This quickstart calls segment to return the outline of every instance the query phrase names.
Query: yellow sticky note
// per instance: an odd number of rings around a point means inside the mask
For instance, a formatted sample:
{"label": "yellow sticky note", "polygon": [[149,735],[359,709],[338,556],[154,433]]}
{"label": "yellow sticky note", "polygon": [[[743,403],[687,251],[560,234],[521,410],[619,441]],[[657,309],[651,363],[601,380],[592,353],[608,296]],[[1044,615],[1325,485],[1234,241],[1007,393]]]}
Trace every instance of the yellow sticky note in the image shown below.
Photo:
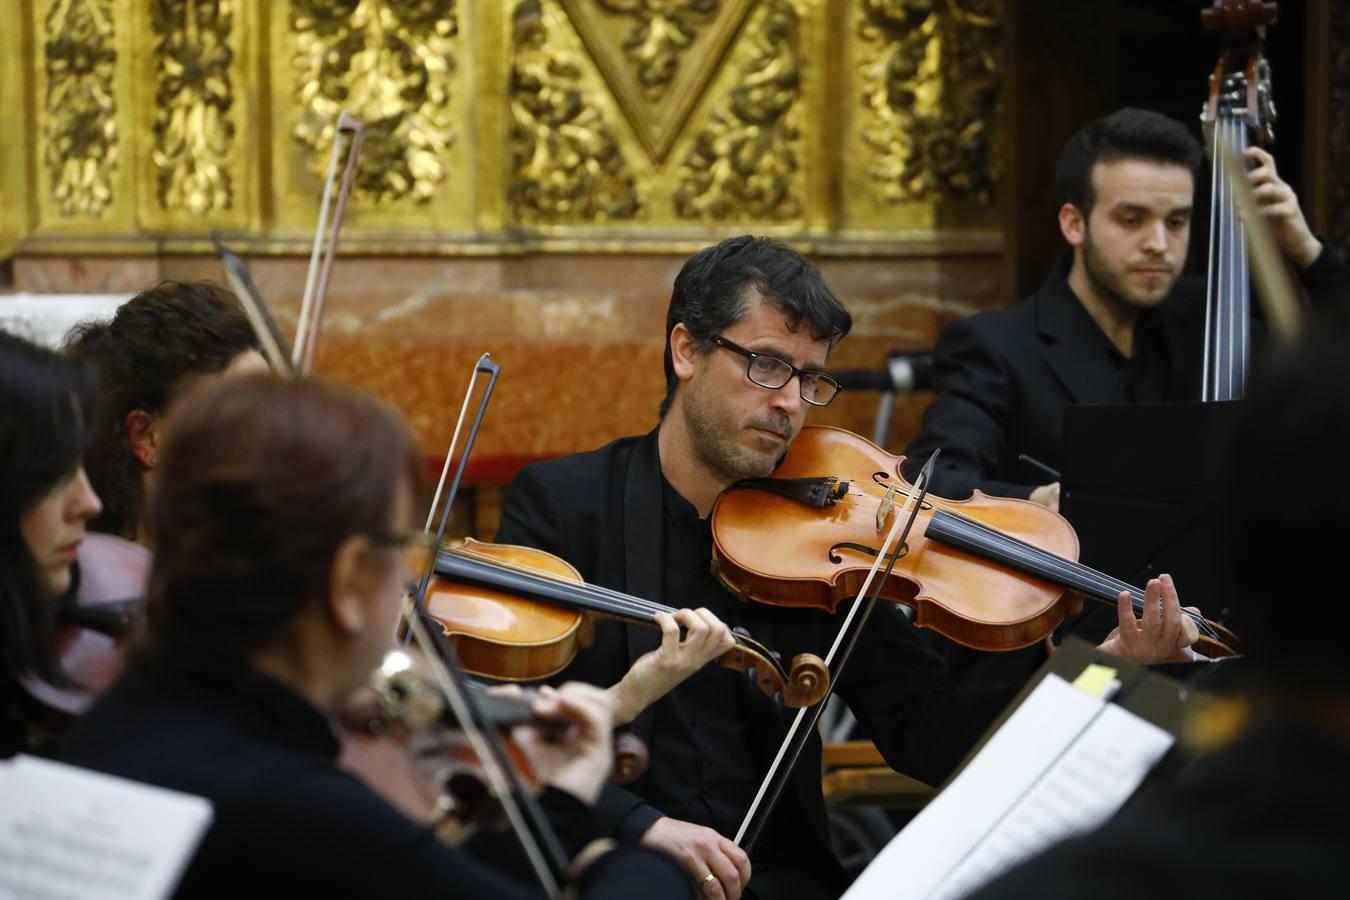
{"label": "yellow sticky note", "polygon": [[1093,697],[1103,697],[1110,691],[1113,686],[1118,686],[1116,669],[1098,664],[1089,664],[1073,682],[1073,686]]}

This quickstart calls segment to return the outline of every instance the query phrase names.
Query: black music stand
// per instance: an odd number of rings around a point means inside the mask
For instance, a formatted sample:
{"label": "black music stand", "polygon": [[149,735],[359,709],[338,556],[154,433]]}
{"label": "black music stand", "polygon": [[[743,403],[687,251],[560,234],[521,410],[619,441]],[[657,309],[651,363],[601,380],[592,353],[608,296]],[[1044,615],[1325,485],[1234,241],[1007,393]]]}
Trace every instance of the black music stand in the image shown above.
{"label": "black music stand", "polygon": [[[1141,588],[1148,579],[1164,572],[1172,574],[1184,605],[1198,606],[1208,617],[1221,617],[1226,606],[1215,582],[1213,533],[1206,507],[1211,497],[1215,455],[1238,406],[1233,402],[1071,406],[1065,411],[1061,511],[1079,533],[1081,562]],[[1104,636],[1116,623],[1113,609],[1088,610],[1074,633]],[[1255,483],[1261,473],[1251,473]]]}

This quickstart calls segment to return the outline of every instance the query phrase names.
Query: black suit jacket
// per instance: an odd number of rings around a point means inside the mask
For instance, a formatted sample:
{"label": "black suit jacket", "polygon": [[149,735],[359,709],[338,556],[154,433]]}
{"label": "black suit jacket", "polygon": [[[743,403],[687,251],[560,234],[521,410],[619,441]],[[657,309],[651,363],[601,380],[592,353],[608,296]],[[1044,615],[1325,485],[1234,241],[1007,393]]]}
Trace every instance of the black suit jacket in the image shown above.
{"label": "black suit jacket", "polygon": [[[431,830],[410,820],[335,763],[339,744],[329,720],[301,697],[251,667],[214,666],[174,655],[138,660],[74,727],[62,757],[69,763],[208,798],[213,805],[213,820],[174,895],[185,900],[322,897],[471,898],[518,900],[542,897],[513,835],[480,832],[461,848],[444,846]],[[626,847],[606,855],[585,871],[577,896],[624,900],[636,896],[686,900],[694,895],[685,875],[670,858],[642,847]],[[542,798],[570,853],[588,838],[585,805],[558,790],[547,790]]]}
{"label": "black suit jacket", "polygon": [[1297,725],[1265,723],[1223,751],[1196,761],[1178,778],[1163,780],[1100,829],[1064,843],[1031,860],[972,895],[971,900],[1035,897],[1044,899],[1093,897],[1102,900],[1149,898],[1343,898],[1350,889],[1350,781],[1344,774],[1347,746],[1322,733]]}
{"label": "black suit jacket", "polygon": [[[962,500],[976,488],[990,495],[1026,498],[1035,487],[1052,480],[1017,462],[1020,453],[1063,471],[1063,412],[1068,405],[1127,403],[1104,347],[1104,337],[1066,282],[1070,260],[1066,256],[1034,294],[1011,308],[987,311],[948,324],[941,333],[932,358],[937,397],[925,412],[922,429],[906,448],[906,474],[913,478],[936,449],[942,450],[930,489],[938,495]],[[1140,328],[1157,328],[1161,340],[1147,346],[1162,347],[1164,379],[1161,399],[1166,402],[1198,400],[1201,392],[1205,311],[1204,282],[1188,278],[1179,280],[1165,301],[1141,318]],[[1328,247],[1301,276],[1315,307],[1345,307],[1350,286],[1350,271],[1337,252]],[[1253,340],[1258,349],[1263,322],[1253,322]]]}
{"label": "black suit jacket", "polygon": [[[575,565],[586,581],[660,603],[663,591],[663,489],[655,432],[619,440],[595,451],[534,464],[521,470],[506,494],[498,542],[534,546],[558,555]],[[913,628],[895,606],[883,603],[867,627],[837,689],[894,768],[935,785],[943,780],[1011,695],[997,690],[958,696],[941,661],[919,641]],[[659,646],[659,631],[610,621],[598,624],[593,646],[581,653],[561,677],[610,686],[620,680],[636,657]],[[746,611],[752,634],[788,659],[801,651],[824,657],[842,618],[822,613],[756,605]],[[813,857],[801,863],[835,877],[839,871],[831,852],[820,778],[820,741],[814,736],[794,771],[793,783],[775,815],[803,817]],[[643,833],[662,813],[643,802],[641,781],[630,790],[608,786],[596,808],[598,831],[629,835]],[[728,690],[747,691],[760,757],[771,757],[783,737],[791,711],[781,711],[739,674],[725,669]],[[637,717],[631,727],[638,737],[651,741],[656,705]],[[679,687],[657,702],[678,716],[685,700]]]}

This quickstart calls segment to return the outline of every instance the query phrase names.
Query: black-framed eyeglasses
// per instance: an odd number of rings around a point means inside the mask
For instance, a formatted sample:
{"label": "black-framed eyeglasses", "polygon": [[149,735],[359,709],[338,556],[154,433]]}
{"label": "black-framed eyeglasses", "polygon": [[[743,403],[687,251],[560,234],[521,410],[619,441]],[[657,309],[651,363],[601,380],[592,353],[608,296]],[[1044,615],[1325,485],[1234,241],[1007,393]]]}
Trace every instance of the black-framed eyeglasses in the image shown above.
{"label": "black-framed eyeglasses", "polygon": [[841,388],[838,382],[821,372],[801,369],[777,357],[748,350],[717,334],[711,341],[717,346],[742,356],[747,359],[747,377],[753,383],[764,388],[774,390],[784,387],[794,376],[798,377],[800,395],[804,401],[816,406],[827,406],[837,395]]}
{"label": "black-framed eyeglasses", "polygon": [[426,572],[436,548],[436,535],[429,532],[371,532],[366,535],[378,546],[396,548],[401,551],[401,558],[408,575],[416,579],[420,580]]}

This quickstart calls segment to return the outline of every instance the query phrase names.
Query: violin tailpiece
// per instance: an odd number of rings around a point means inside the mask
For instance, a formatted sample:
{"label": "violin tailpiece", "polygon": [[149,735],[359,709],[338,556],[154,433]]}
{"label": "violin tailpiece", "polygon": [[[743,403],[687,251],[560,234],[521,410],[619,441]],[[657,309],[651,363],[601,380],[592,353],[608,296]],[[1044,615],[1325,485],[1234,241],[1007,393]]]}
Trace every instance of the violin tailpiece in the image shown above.
{"label": "violin tailpiece", "polygon": [[832,476],[823,477],[769,478],[746,479],[734,484],[731,489],[750,489],[767,491],[813,508],[825,508],[834,506],[836,502],[847,494],[849,483]]}

